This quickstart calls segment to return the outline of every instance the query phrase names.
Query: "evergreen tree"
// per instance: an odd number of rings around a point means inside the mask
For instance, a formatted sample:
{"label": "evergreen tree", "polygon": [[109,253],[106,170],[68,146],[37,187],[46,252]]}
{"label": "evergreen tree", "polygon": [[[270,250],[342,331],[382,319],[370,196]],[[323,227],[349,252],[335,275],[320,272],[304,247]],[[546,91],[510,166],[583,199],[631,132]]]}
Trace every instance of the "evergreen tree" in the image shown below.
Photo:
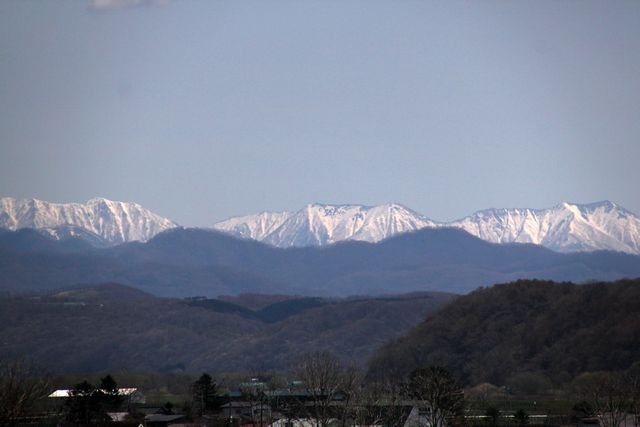
{"label": "evergreen tree", "polygon": [[65,403],[66,413],[67,420],[73,423],[84,425],[90,425],[109,420],[108,412],[117,410],[121,404],[124,398],[119,392],[117,384],[110,374],[101,379],[100,387],[96,388],[86,380],[78,384],[71,389]]}
{"label": "evergreen tree", "polygon": [[100,402],[104,409],[108,411],[116,411],[124,401],[124,396],[120,394],[118,386],[116,382],[112,376],[109,374],[101,379],[100,389],[96,392],[99,396]]}
{"label": "evergreen tree", "polygon": [[194,382],[192,386],[193,408],[198,415],[202,416],[204,413],[217,410],[219,406],[219,402],[217,394],[217,385],[213,380],[211,376],[206,373],[203,373],[198,380]]}
{"label": "evergreen tree", "polygon": [[101,405],[100,395],[94,386],[85,380],[75,386],[69,391],[69,395],[65,403],[66,409],[66,419],[71,422],[82,425],[90,425],[100,421],[104,421],[108,418]]}

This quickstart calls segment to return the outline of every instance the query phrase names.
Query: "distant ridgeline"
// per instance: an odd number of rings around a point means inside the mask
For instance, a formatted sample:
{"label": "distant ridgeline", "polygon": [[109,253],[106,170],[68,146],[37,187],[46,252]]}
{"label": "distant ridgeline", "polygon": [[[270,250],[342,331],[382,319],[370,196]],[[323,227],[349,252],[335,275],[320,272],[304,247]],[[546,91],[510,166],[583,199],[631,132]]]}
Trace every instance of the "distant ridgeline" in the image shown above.
{"label": "distant ridgeline", "polygon": [[437,222],[399,204],[389,204],[376,206],[311,204],[296,212],[264,212],[259,214],[233,218],[215,224],[214,228],[245,238],[250,238],[280,247],[322,246],[346,240],[376,242],[400,233],[413,231],[424,228],[437,228],[441,227],[460,228],[484,240],[494,243],[529,243],[536,244],[561,252],[601,250],[613,250],[640,255],[640,217],[616,204],[608,201],[586,204],[561,203],[549,209],[485,209],[453,222]]}
{"label": "distant ridgeline", "polygon": [[446,367],[468,385],[487,383],[502,385],[514,382],[524,374],[546,378],[550,382],[563,383],[584,372],[605,370],[610,371],[626,370],[640,361],[640,280],[627,280],[611,283],[596,283],[583,285],[525,280],[478,290],[457,299],[419,325],[405,336],[390,343],[380,350],[372,360],[368,375],[402,377],[419,366],[436,364]]}
{"label": "distant ridgeline", "polygon": [[95,372],[114,371],[121,368],[138,372],[239,372],[286,369],[296,365],[307,352],[330,350],[346,364],[356,364],[363,367],[376,349],[389,340],[407,331],[454,297],[450,294],[425,293],[379,298],[319,299],[290,296],[253,295],[212,299],[173,299],[159,298],[117,283],[48,292],[44,295],[20,296],[0,298],[0,333],[4,339],[0,350],[0,360],[12,360],[27,355],[30,360],[51,372]]}
{"label": "distant ridgeline", "polygon": [[176,228],[160,233],[147,242],[133,242],[102,249],[94,248],[83,240],[74,238],[57,240],[33,230],[0,231],[0,292],[12,294],[69,287],[74,285],[110,282],[122,283],[159,296],[178,297],[232,295],[247,293],[294,294],[308,296],[337,296],[395,294],[419,291],[440,291],[456,293],[466,293],[478,287],[525,278],[580,282],[640,277],[640,256],[603,251],[562,254],[531,244],[492,244],[471,235],[461,229],[447,228],[425,229],[396,236],[377,243],[351,241],[320,248],[315,247],[280,249],[251,240],[239,239],[218,231]]}
{"label": "distant ridgeline", "polygon": [[536,281],[522,281],[480,289],[464,296],[436,293],[421,293],[373,298],[326,299],[279,295],[244,295],[219,299],[175,299],[159,298],[126,286],[111,284],[62,290],[39,295],[0,298],[0,331],[4,344],[0,349],[0,360],[11,360],[26,355],[36,364],[52,372],[101,372],[122,369],[139,372],[261,372],[293,369],[307,353],[320,350],[333,352],[344,365],[353,364],[368,371],[368,377],[401,380],[416,368],[431,365],[442,365],[469,386],[485,383],[514,386],[540,384],[546,389],[552,384],[566,384],[584,372],[625,370],[640,362],[640,279],[581,285]]}
{"label": "distant ridgeline", "polygon": [[[253,239],[278,247],[324,246],[347,240],[377,242],[399,234],[426,228],[459,228],[486,241],[494,243],[532,243],[560,252],[610,250],[640,255],[640,217],[613,202],[604,201],[588,204],[561,203],[548,209],[513,208],[509,209],[486,209],[452,222],[437,222],[400,204],[392,203],[375,206],[310,204],[295,212],[269,212],[232,218],[214,224],[213,228],[238,237]],[[147,241],[162,231],[178,227],[176,223],[153,212],[136,203],[113,201],[97,197],[84,203],[55,203],[34,199],[19,199],[5,197],[0,199],[0,228],[14,231],[25,228],[36,229],[43,234],[59,240],[74,238],[84,240],[93,246],[104,247],[135,241]]]}
{"label": "distant ridgeline", "polygon": [[173,221],[162,217],[135,203],[113,201],[102,198],[95,198],[83,203],[53,203],[36,199],[17,199],[3,196],[0,200],[0,228],[14,231],[25,228],[34,229],[55,239],[64,240],[71,238],[81,239],[97,247],[109,246],[131,241],[146,241],[158,233],[177,226]]}

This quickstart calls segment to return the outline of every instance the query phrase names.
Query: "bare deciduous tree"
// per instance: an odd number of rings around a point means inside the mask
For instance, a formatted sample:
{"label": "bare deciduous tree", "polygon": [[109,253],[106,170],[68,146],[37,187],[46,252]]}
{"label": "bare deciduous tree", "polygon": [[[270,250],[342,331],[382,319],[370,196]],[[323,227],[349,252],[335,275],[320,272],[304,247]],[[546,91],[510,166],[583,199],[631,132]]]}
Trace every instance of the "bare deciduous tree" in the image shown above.
{"label": "bare deciduous tree", "polygon": [[419,402],[427,424],[432,427],[443,427],[447,425],[447,421],[459,414],[462,409],[464,400],[464,395],[461,386],[453,378],[447,370],[441,367],[433,366],[425,368],[417,369],[411,374],[409,382],[409,392],[411,397]]}
{"label": "bare deciduous tree", "polygon": [[360,404],[360,397],[362,389],[362,385],[363,373],[354,366],[350,366],[341,372],[340,390],[342,399],[340,403],[340,418],[342,427],[352,425],[357,413],[358,408]]}
{"label": "bare deciduous tree", "polygon": [[625,383],[628,390],[629,405],[628,406],[629,410],[634,418],[634,426],[636,427],[640,426],[640,364],[637,364],[627,371],[624,376]]}
{"label": "bare deciduous tree", "polygon": [[306,355],[303,359],[297,370],[298,378],[303,381],[308,398],[308,402],[303,402],[300,409],[309,419],[314,420],[315,427],[326,427],[331,419],[339,415],[333,405],[336,400],[343,397],[344,377],[342,368],[336,357],[327,352],[317,352]]}
{"label": "bare deciduous tree", "polygon": [[403,426],[408,413],[405,409],[404,401],[405,391],[405,385],[383,379],[376,381],[371,381],[361,386],[353,398],[355,402],[353,406],[353,419],[356,425],[382,425],[392,427],[398,427]]}
{"label": "bare deciduous tree", "polygon": [[27,416],[34,406],[37,401],[47,396],[49,385],[48,378],[28,363],[24,361],[16,361],[12,362],[0,362],[0,427],[16,425],[20,418]]}
{"label": "bare deciduous tree", "polygon": [[624,377],[618,373],[602,372],[584,374],[575,381],[575,390],[578,396],[589,404],[603,427],[619,427],[626,416],[626,412],[629,401],[629,389],[625,383]]}

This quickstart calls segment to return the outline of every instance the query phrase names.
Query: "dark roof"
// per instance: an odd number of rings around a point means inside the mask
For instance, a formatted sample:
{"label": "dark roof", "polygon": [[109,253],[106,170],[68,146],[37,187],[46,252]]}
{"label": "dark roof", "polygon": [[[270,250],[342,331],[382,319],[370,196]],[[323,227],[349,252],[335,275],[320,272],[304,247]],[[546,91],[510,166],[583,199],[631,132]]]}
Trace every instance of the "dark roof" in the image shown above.
{"label": "dark roof", "polygon": [[[222,408],[245,407],[253,407],[253,406],[257,407],[261,406],[259,402],[236,401],[232,401],[221,406]],[[263,406],[267,406],[269,405],[263,404]]]}
{"label": "dark roof", "polygon": [[267,390],[263,393],[270,397],[303,397],[301,396],[307,397],[311,396],[311,393],[305,390]]}
{"label": "dark roof", "polygon": [[244,382],[239,385],[242,388],[264,388],[266,387],[266,383],[262,382],[257,382],[251,381],[253,382]]}
{"label": "dark roof", "polygon": [[179,420],[185,417],[184,415],[176,415],[154,414],[150,414],[145,416],[145,421],[150,422],[169,422]]}
{"label": "dark roof", "polygon": [[[263,392],[267,397],[274,398],[311,398],[319,396],[326,396],[325,394],[319,393],[315,396],[311,391],[305,390],[293,390],[282,389],[278,390],[267,390]],[[333,400],[340,400],[344,399],[344,392],[338,391],[333,394]]]}
{"label": "dark roof", "polygon": [[242,397],[243,395],[244,394],[240,391],[230,391],[223,396],[228,397]]}

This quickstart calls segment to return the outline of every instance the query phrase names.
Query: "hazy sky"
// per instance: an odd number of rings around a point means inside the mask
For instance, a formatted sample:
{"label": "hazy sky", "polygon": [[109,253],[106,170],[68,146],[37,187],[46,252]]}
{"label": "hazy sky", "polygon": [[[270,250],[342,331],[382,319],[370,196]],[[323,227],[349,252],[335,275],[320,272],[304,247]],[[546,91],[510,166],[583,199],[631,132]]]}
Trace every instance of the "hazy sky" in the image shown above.
{"label": "hazy sky", "polygon": [[186,225],[209,225],[226,217],[266,210],[292,210],[311,202],[375,204],[397,201],[437,220],[451,220],[488,207],[549,207],[562,201],[585,202],[610,199],[640,214],[640,1],[374,1],[338,0],[308,1],[168,1],[134,0],[57,1],[1,0],[0,5],[0,196],[35,197],[51,201],[83,201],[95,196],[136,202]]}

